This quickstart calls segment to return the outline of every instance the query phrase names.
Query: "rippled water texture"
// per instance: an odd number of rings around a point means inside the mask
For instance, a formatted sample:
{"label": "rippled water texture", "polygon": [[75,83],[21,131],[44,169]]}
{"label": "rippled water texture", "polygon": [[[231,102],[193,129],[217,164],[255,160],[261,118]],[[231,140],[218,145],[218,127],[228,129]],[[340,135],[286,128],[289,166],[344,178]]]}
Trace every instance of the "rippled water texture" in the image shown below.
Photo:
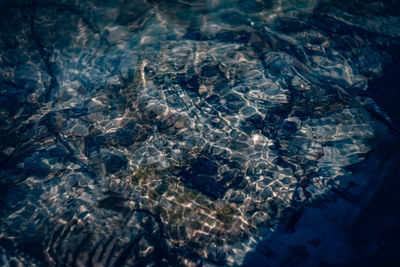
{"label": "rippled water texture", "polygon": [[385,65],[393,62],[393,47],[400,46],[400,17],[397,2],[349,1],[160,1],[3,1],[0,10],[0,163],[1,209],[0,260],[3,264],[19,262],[28,266],[54,265],[81,266],[240,265],[247,253],[255,248],[260,240],[265,239],[285,220],[305,205],[324,198],[332,190],[345,197],[345,188],[354,185],[348,167],[363,160],[375,146],[378,137],[399,131],[387,114],[376,104],[370,92],[369,82],[381,76]]}

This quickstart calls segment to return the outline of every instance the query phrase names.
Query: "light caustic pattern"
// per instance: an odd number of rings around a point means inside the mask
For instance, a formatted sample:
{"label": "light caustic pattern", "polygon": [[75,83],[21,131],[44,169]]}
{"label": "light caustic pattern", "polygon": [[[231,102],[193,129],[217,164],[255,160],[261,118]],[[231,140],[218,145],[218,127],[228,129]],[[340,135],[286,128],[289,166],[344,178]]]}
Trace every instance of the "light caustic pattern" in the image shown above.
{"label": "light caustic pattern", "polygon": [[374,119],[362,104],[373,100],[366,96],[368,79],[381,75],[382,62],[389,60],[384,48],[399,36],[398,17],[351,16],[344,7],[327,3],[296,1],[256,2],[247,5],[237,2],[199,1],[194,4],[183,2],[104,2],[41,1],[37,3],[5,5],[1,10],[1,146],[1,228],[0,261],[19,262],[31,265],[151,265],[240,264],[245,254],[253,248],[259,239],[267,237],[285,216],[334,187],[345,188],[350,181],[345,167],[361,161],[372,148],[371,141],[381,131],[387,131],[386,126]]}

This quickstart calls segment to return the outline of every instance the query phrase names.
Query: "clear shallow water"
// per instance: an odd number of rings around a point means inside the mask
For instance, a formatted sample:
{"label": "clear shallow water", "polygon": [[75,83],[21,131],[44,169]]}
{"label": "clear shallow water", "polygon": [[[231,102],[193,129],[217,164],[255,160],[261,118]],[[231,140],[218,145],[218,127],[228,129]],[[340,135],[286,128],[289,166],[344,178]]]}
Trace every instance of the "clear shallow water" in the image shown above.
{"label": "clear shallow water", "polygon": [[255,248],[260,240],[266,239],[283,220],[305,205],[322,198],[330,191],[342,192],[353,183],[348,167],[363,160],[376,146],[376,139],[398,129],[375,103],[368,86],[370,81],[382,75],[384,66],[393,63],[393,48],[399,46],[398,8],[390,3],[291,1],[275,2],[207,1],[188,2],[168,1],[99,2],[43,1],[26,3],[17,1],[1,4],[1,153],[1,258],[3,262],[21,262],[27,265],[208,265],[240,265],[247,253]]}

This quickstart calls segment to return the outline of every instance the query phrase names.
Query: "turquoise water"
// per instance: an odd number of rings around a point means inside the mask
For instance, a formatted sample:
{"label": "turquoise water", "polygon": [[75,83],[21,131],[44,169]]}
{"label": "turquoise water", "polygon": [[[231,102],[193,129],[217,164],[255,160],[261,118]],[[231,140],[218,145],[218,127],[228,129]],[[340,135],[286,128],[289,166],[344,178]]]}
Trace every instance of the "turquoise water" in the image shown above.
{"label": "turquoise water", "polygon": [[314,202],[330,202],[332,192],[351,202],[347,189],[356,184],[362,188],[370,186],[353,175],[350,167],[363,162],[378,146],[380,140],[398,135],[397,113],[380,102],[376,81],[384,75],[386,66],[397,63],[400,42],[399,11],[394,2],[352,1],[64,1],[7,1],[1,4],[0,99],[0,163],[1,207],[0,261],[5,264],[87,266],[240,265],[262,240],[266,240],[289,218]]}

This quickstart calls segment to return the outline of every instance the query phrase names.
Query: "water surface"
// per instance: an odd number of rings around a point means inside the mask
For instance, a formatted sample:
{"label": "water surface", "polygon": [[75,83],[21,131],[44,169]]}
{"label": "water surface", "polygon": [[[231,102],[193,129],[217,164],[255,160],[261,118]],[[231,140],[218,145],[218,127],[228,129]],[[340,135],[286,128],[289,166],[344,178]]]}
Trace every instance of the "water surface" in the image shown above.
{"label": "water surface", "polygon": [[[333,194],[352,204],[354,197],[348,190],[356,185],[361,196],[374,177],[352,175],[351,165],[360,164],[386,139],[396,143],[399,131],[396,107],[387,107],[377,91],[386,67],[397,64],[400,43],[399,8],[394,1],[145,1],[63,1],[8,1],[1,3],[0,96],[0,163],[1,207],[0,261],[4,264],[85,266],[240,265],[261,241],[265,243],[282,224],[287,225],[308,205],[333,201]],[[291,266],[306,264],[307,258],[298,257],[299,261],[280,262]]]}

